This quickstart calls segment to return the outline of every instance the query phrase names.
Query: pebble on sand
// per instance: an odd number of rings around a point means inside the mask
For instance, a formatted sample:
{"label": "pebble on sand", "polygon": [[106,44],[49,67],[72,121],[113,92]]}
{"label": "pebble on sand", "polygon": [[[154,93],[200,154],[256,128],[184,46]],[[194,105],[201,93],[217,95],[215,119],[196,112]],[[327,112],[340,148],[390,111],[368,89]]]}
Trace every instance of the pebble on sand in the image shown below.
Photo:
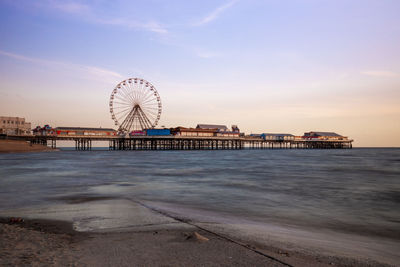
{"label": "pebble on sand", "polygon": [[185,234],[186,238],[186,240],[190,240],[192,239],[200,242],[204,242],[209,241],[209,239],[200,234],[196,232],[189,234]]}

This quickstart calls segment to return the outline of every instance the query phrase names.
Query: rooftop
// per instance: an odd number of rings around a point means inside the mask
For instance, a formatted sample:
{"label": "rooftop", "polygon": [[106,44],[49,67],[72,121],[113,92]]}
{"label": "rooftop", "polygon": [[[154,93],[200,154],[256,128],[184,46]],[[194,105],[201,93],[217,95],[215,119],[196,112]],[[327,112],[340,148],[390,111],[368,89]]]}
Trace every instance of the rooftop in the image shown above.
{"label": "rooftop", "polygon": [[342,136],[336,133],[332,132],[322,132],[312,131],[304,134],[307,135],[305,134],[310,135],[325,136],[336,137],[342,137]]}
{"label": "rooftop", "polygon": [[267,136],[293,136],[295,135],[283,133],[263,133],[260,135]]}
{"label": "rooftop", "polygon": [[114,129],[110,128],[96,128],[80,127],[57,127],[54,129],[58,130],[62,130],[79,131],[115,131]]}
{"label": "rooftop", "polygon": [[197,128],[204,129],[216,129],[224,131],[227,131],[228,129],[226,125],[221,125],[205,124],[199,124],[195,127]]}

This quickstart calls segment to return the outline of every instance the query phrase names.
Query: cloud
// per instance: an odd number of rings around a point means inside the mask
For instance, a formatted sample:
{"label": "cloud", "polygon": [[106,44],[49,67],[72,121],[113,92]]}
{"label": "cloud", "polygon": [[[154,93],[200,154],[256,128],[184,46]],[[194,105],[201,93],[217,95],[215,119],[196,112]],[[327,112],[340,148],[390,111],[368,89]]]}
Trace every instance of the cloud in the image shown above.
{"label": "cloud", "polygon": [[391,71],[373,70],[369,70],[371,71],[362,71],[361,74],[370,76],[379,77],[398,77],[399,75],[400,74]]}
{"label": "cloud", "polygon": [[102,77],[103,76],[109,76],[117,78],[122,78],[122,75],[116,72],[101,68],[90,66],[80,66],[87,70],[88,73],[98,76]]}
{"label": "cloud", "polygon": [[165,34],[169,31],[162,25],[157,22],[153,21],[147,23],[143,23],[122,18],[120,19],[99,19],[97,18],[92,21],[98,24],[110,25],[121,26],[129,28],[149,31],[161,34]]}
{"label": "cloud", "polygon": [[50,66],[54,67],[70,69],[75,70],[86,75],[101,81],[115,81],[116,78],[120,79],[124,76],[116,72],[106,69],[98,67],[71,63],[55,61],[48,60],[37,58],[29,57],[22,55],[12,53],[0,50],[0,55],[19,60],[23,61],[30,62],[37,64]]}
{"label": "cloud", "polygon": [[78,1],[70,0],[42,0],[31,3],[34,7],[44,10],[49,10],[67,14],[72,15],[80,19],[93,24],[104,25],[111,25],[124,27],[129,28],[135,30],[140,30],[152,32],[159,34],[164,34],[169,33],[165,26],[153,20],[145,21],[134,20],[126,18],[109,18],[101,15],[91,6],[82,3]]}
{"label": "cloud", "polygon": [[153,32],[164,34],[168,33],[168,32],[164,26],[156,22],[151,22],[141,25],[141,28],[146,29]]}
{"label": "cloud", "polygon": [[215,20],[227,9],[233,6],[237,1],[238,0],[233,0],[235,1],[231,1],[223,5],[218,7],[202,19],[199,22],[194,25],[196,26],[201,26],[209,23]]}
{"label": "cloud", "polygon": [[58,1],[52,0],[47,2],[47,6],[51,8],[60,10],[61,11],[66,13],[79,14],[86,14],[91,11],[90,10],[89,6],[77,2],[69,1]]}
{"label": "cloud", "polygon": [[40,60],[32,58],[17,54],[11,53],[4,51],[0,50],[0,55],[6,56],[12,58],[20,60],[34,62],[43,61],[45,60]]}

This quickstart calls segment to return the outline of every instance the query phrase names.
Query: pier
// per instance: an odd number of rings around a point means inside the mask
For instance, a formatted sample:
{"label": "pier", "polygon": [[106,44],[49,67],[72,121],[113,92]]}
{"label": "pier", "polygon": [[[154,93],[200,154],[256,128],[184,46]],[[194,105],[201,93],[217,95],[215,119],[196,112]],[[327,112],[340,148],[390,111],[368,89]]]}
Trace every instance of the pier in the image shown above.
{"label": "pier", "polygon": [[93,142],[100,141],[108,141],[108,146],[109,150],[230,150],[253,149],[351,149],[353,140],[265,140],[261,138],[247,137],[230,138],[228,137],[194,137],[160,136],[134,136],[130,137],[110,136],[8,136],[7,139],[18,140],[24,140],[34,144],[40,144],[56,148],[57,146],[57,141],[75,141],[75,150],[91,150]]}

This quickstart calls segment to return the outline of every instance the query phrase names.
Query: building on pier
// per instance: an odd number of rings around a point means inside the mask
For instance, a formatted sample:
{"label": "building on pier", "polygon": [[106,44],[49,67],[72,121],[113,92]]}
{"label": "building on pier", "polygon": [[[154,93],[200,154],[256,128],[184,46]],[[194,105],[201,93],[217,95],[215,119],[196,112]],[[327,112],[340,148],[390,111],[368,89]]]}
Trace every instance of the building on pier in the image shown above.
{"label": "building on pier", "polygon": [[49,125],[47,124],[42,127],[40,126],[35,126],[37,127],[32,130],[33,135],[40,136],[52,136],[56,135],[56,130]]}
{"label": "building on pier", "polygon": [[145,131],[135,130],[133,132],[132,130],[129,134],[129,136],[145,136],[146,134],[146,132]]}
{"label": "building on pier", "polygon": [[57,136],[116,136],[118,132],[113,129],[109,128],[95,128],[75,127],[58,127],[54,129]]}
{"label": "building on pier", "polygon": [[192,128],[178,127],[171,129],[171,133],[176,136],[180,136],[203,137],[239,137],[240,133],[239,128],[235,125],[232,126],[232,131],[228,131],[230,130],[224,125],[199,124],[195,127],[197,128]]}
{"label": "building on pier", "polygon": [[262,138],[267,141],[291,141],[295,139],[295,136],[291,134],[273,133],[263,133],[259,136]]}
{"label": "building on pier", "polygon": [[30,135],[31,133],[31,123],[25,121],[25,118],[18,117],[0,116],[0,134],[15,135]]}
{"label": "building on pier", "polygon": [[211,129],[193,128],[187,128],[179,126],[180,127],[178,127],[171,129],[171,133],[175,136],[181,136],[200,137],[214,137],[217,131],[215,128]]}
{"label": "building on pier", "polygon": [[327,140],[331,141],[344,140],[348,140],[348,137],[343,136],[333,132],[324,132],[310,131],[312,132],[308,132],[304,133],[303,139],[310,140]]}
{"label": "building on pier", "polygon": [[239,137],[240,135],[240,131],[237,125],[232,125],[232,127],[230,131],[227,126],[223,125],[203,124],[197,124],[196,129],[209,130],[215,130],[214,135],[214,136],[223,137]]}
{"label": "building on pier", "polygon": [[171,133],[170,129],[163,128],[159,129],[154,128],[150,129],[146,129],[145,132],[147,136],[167,136],[171,135]]}
{"label": "building on pier", "polygon": [[204,124],[197,124],[196,129],[215,129],[220,132],[224,132],[228,131],[228,130],[227,126],[223,125]]}
{"label": "building on pier", "polygon": [[304,141],[304,140],[303,136],[294,136],[294,141]]}
{"label": "building on pier", "polygon": [[247,137],[254,138],[261,138],[261,134],[256,134],[252,133],[248,135],[247,136]]}
{"label": "building on pier", "polygon": [[217,132],[216,131],[215,136],[222,137],[239,137],[240,135],[240,133],[238,132],[228,131],[224,131],[226,132]]}

